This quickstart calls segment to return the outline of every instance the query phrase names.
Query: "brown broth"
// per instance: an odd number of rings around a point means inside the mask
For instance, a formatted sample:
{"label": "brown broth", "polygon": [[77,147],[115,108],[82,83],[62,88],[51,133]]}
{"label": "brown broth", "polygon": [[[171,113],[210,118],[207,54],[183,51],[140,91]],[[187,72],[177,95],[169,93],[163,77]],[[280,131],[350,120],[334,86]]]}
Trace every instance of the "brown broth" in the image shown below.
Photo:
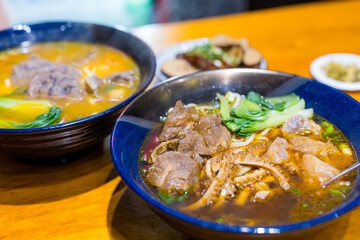
{"label": "brown broth", "polygon": [[[339,179],[342,181],[348,181],[351,185],[340,187],[334,183],[323,189],[315,188],[309,188],[309,185],[304,183],[299,175],[295,174],[291,174],[290,179],[290,183],[292,187],[289,191],[284,191],[276,181],[269,185],[276,193],[271,199],[265,202],[255,202],[251,200],[255,194],[255,190],[250,194],[247,201],[241,205],[236,202],[238,195],[232,198],[228,197],[222,200],[219,200],[214,204],[193,210],[185,210],[184,208],[195,202],[199,199],[206,188],[202,178],[199,189],[192,192],[186,200],[182,201],[173,201],[170,205],[178,210],[195,217],[210,221],[229,224],[253,226],[256,225],[272,225],[293,223],[316,217],[324,214],[330,211],[340,204],[347,196],[350,192],[356,181],[357,171],[353,171]],[[157,136],[161,127],[158,124],[147,136],[141,148],[139,156],[141,156],[139,163],[143,178],[155,195],[159,195],[162,191],[151,185],[147,176],[149,167],[146,156],[151,150],[159,144]],[[352,156],[331,154],[329,163],[341,171],[345,169],[356,162],[354,150],[352,148]],[[351,147],[351,145],[343,134],[337,129],[335,129],[337,144],[333,145],[338,148],[340,144],[345,143]],[[274,128],[266,135],[272,140],[282,135],[280,128]],[[331,141],[334,139],[310,136],[311,138],[325,142]],[[314,120],[319,123],[327,121],[316,114]],[[341,189],[341,194],[333,193],[334,188],[337,190]]]}
{"label": "brown broth", "polygon": [[[82,99],[78,100],[67,98],[57,98],[53,97],[47,98],[63,109],[62,122],[67,122],[75,120],[95,114],[110,108],[123,101],[134,93],[138,87],[140,74],[139,69],[134,60],[122,51],[104,45],[79,42],[49,42],[36,44],[26,47],[17,48],[0,52],[0,64],[1,68],[0,75],[0,97],[13,95],[12,98],[23,99],[27,98],[25,94],[13,94],[17,89],[10,79],[13,66],[21,62],[29,59],[35,54],[41,58],[56,63],[68,64],[79,69],[82,73],[82,77],[86,77],[87,71],[91,71],[101,78],[104,78],[109,75],[118,71],[133,70],[135,74],[135,79],[134,83],[131,87],[122,85],[110,84],[101,85],[99,94],[101,99],[94,99],[92,96],[85,94]],[[32,115],[27,119],[23,119],[29,121],[34,120]],[[36,99],[47,99],[44,97],[39,97]]]}

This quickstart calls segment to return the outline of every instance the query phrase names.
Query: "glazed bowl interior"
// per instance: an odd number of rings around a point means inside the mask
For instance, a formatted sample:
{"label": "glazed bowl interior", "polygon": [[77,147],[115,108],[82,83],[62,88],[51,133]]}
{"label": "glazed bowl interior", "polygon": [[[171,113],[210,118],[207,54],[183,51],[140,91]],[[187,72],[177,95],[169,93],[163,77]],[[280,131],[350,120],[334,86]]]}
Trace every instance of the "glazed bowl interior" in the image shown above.
{"label": "glazed bowl interior", "polygon": [[333,219],[337,218],[357,206],[360,201],[360,184],[358,180],[350,195],[336,209],[321,216],[301,222],[272,226],[236,226],[206,221],[192,217],[172,208],[158,199],[144,182],[139,169],[139,152],[145,137],[153,127],[167,111],[171,107],[175,105],[176,101],[181,100],[184,104],[210,102],[217,92],[223,94],[227,91],[233,91],[245,94],[250,90],[258,92],[266,97],[283,95],[291,93],[295,93],[306,100],[306,108],[314,108],[314,112],[336,125],[346,136],[352,144],[358,157],[360,152],[360,103],[343,93],[313,80],[298,76],[273,71],[248,69],[227,69],[202,72],[175,78],[157,86],[142,94],[129,105],[118,120],[113,131],[111,141],[111,152],[114,163],[119,173],[128,186],[145,201],[156,212],[170,223],[181,230],[197,238],[206,239],[226,239],[241,235],[247,237],[284,234],[305,231]]}
{"label": "glazed bowl interior", "polygon": [[31,158],[48,158],[61,156],[74,153],[99,142],[111,133],[112,127],[123,108],[148,87],[153,78],[156,66],[156,61],[152,50],[141,40],[133,35],[128,31],[113,27],[87,23],[73,22],[47,22],[38,24],[24,25],[18,25],[6,30],[0,32],[0,51],[17,47],[25,47],[36,43],[58,41],[72,41],[103,44],[122,51],[129,55],[138,65],[140,72],[140,82],[136,92],[122,102],[106,110],[88,117],[70,122],[44,127],[23,129],[0,129],[0,151],[4,153],[20,157]]}

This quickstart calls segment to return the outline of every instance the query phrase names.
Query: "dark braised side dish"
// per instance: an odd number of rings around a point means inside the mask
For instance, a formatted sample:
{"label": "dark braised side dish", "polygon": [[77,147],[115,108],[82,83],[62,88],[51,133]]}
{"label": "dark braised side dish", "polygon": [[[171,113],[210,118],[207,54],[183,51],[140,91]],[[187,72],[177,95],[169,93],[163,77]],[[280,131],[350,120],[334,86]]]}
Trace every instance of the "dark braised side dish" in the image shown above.
{"label": "dark braised side dish", "polygon": [[203,70],[207,70],[242,67],[249,67],[258,68],[262,57],[260,53],[254,48],[250,46],[248,40],[245,38],[234,39],[227,35],[223,34],[219,34],[209,40],[207,44],[194,47],[191,51],[179,54],[176,58],[165,62],[161,67],[162,72],[166,75],[170,77],[192,73]]}
{"label": "dark braised side dish", "polygon": [[218,94],[217,99],[210,103],[184,105],[179,101],[170,109],[160,127],[155,127],[146,140],[143,148],[152,150],[142,150],[140,164],[144,178],[156,195],[168,204],[190,215],[211,221],[222,223],[248,225],[262,225],[283,224],[300,221],[318,216],[330,211],[343,201],[352,189],[357,173],[351,173],[332,183],[325,188],[321,188],[321,184],[356,162],[355,155],[347,139],[335,126],[319,116],[313,114],[313,109],[305,109],[305,101],[294,94],[270,98],[265,98],[254,92],[249,92],[246,97],[229,91],[225,96]]}

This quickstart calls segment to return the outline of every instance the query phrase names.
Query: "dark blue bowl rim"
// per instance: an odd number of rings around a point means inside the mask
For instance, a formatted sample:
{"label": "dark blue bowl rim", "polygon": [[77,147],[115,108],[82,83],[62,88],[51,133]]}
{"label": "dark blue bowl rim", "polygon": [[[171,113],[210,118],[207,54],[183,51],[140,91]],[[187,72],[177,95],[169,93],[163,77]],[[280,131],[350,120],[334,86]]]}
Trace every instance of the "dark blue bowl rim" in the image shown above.
{"label": "dark blue bowl rim", "polygon": [[[131,107],[131,105],[136,103],[136,99],[128,105],[118,118],[111,135],[111,140],[110,149],[113,162],[120,176],[131,189],[146,202],[160,211],[180,220],[197,226],[213,230],[226,232],[246,234],[266,234],[275,235],[304,230],[333,220],[348,212],[360,204],[360,194],[347,204],[342,207],[335,208],[335,211],[331,211],[321,216],[304,221],[283,225],[258,226],[254,227],[248,226],[244,226],[228,225],[199,219],[183,213],[168,206],[159,200],[154,199],[140,188],[136,182],[127,174],[126,169],[122,168],[115,153],[114,146],[116,139],[116,128],[121,117],[125,114],[127,109]],[[310,82],[321,85],[323,87],[328,88],[343,95],[348,101],[352,101],[357,104],[360,104],[355,99],[339,90],[330,87],[312,79],[306,78]],[[183,76],[179,76],[171,78],[155,87],[152,89],[159,88],[167,83],[183,78],[187,76],[195,75],[198,73],[194,73]],[[256,71],[277,74],[285,74],[291,77],[296,77],[296,75],[283,72],[270,70],[258,70]],[[136,98],[138,98],[147,93],[143,93]],[[218,70],[210,70],[213,71],[220,71]]]}
{"label": "dark blue bowl rim", "polygon": [[128,29],[124,27],[119,25],[115,26],[81,22],[73,21],[46,21],[48,22],[43,22],[27,24],[18,24],[11,27],[7,29],[0,31],[0,35],[7,34],[19,29],[23,29],[25,26],[30,28],[43,26],[47,26],[70,25],[74,24],[79,25],[84,25],[102,27],[111,28],[117,31],[120,31],[132,37],[142,44],[151,57],[151,67],[149,73],[149,75],[141,86],[137,90],[136,92],[118,104],[114,106],[96,114],[87,117],[72,121],[44,127],[33,128],[19,129],[12,129],[0,128],[0,133],[22,133],[37,132],[41,132],[63,128],[69,127],[89,122],[102,117],[106,115],[110,114],[122,108],[128,104],[146,89],[150,84],[153,80],[155,74],[156,66],[156,59],[154,54],[151,48],[142,40],[136,36],[130,33]]}

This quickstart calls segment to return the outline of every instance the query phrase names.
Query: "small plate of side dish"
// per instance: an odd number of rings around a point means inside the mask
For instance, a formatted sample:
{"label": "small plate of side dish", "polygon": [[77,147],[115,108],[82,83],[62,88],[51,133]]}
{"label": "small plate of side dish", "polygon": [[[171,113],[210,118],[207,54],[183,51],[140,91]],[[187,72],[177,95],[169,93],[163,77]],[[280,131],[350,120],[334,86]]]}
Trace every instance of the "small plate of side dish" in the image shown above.
{"label": "small plate of side dish", "polygon": [[334,53],[321,56],[317,58],[311,63],[310,67],[310,71],[314,79],[337,89],[345,91],[360,91],[360,55],[345,53]]}
{"label": "small plate of side dish", "polygon": [[267,64],[265,59],[258,50],[251,46],[247,38],[236,38],[236,39],[224,34],[219,34],[211,38],[203,38],[191,40],[179,43],[169,47],[161,52],[157,57],[157,67],[156,71],[157,83],[162,82],[171,77],[188,74],[204,70],[231,68],[254,68],[267,69]]}
{"label": "small plate of side dish", "polygon": [[360,152],[359,119],[360,103],[343,93],[311,79],[274,71],[254,69],[222,69],[195,73],[171,79],[142,94],[125,109],[115,125],[111,139],[111,152],[114,164],[123,180],[137,194],[158,214],[170,224],[197,239],[248,239],[253,238],[303,236],[326,228],[342,215],[360,204],[360,186],[356,170],[323,188],[321,184],[356,162]]}
{"label": "small plate of side dish", "polygon": [[69,22],[46,22],[32,25],[18,25],[0,32],[0,110],[0,151],[15,156],[26,158],[45,158],[60,157],[77,152],[100,142],[111,132],[114,122],[124,106],[146,89],[152,80],[155,70],[155,58],[150,48],[142,41],[125,30],[121,30],[114,27],[85,23]]}

